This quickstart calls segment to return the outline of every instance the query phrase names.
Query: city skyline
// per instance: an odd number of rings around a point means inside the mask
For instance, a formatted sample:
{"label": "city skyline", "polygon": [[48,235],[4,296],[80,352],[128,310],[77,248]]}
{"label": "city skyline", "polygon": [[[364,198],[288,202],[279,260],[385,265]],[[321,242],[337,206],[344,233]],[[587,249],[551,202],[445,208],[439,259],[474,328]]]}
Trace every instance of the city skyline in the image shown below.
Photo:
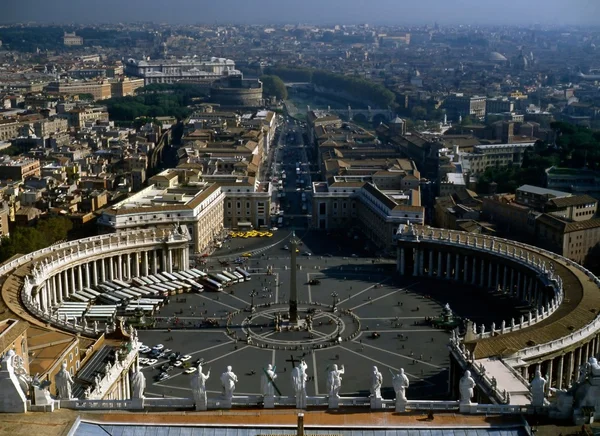
{"label": "city skyline", "polygon": [[324,8],[323,3],[313,0],[298,3],[269,0],[254,2],[235,0],[224,0],[217,3],[200,0],[175,0],[166,7],[156,0],[131,0],[124,2],[109,0],[101,4],[91,4],[68,0],[59,0],[49,3],[38,0],[23,0],[18,8],[6,7],[0,22],[5,23],[23,22],[58,23],[94,23],[152,21],[176,24],[211,23],[215,22],[253,24],[307,23],[312,24],[352,24],[359,23],[382,24],[420,24],[438,22],[442,24],[478,24],[482,25],[503,24],[525,25],[529,24],[584,25],[596,24],[595,18],[600,16],[600,5],[587,0],[576,0],[569,2],[554,0],[536,0],[524,3],[516,0],[507,0],[500,5],[483,6],[474,0],[465,0],[459,4],[436,0],[424,0],[417,3],[380,0],[376,7],[361,0],[330,0]]}

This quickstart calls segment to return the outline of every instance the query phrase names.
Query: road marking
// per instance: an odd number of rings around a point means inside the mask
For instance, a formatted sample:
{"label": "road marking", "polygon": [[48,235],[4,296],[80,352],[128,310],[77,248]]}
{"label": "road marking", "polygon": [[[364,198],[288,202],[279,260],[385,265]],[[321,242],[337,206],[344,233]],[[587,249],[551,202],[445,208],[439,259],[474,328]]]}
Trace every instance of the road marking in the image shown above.
{"label": "road marking", "polygon": [[[428,366],[438,369],[445,369],[445,367],[440,366],[417,359],[414,357],[401,354],[397,353],[387,350],[376,347],[368,344],[363,343],[359,345],[368,347],[374,349],[403,358],[410,360],[414,360]],[[355,342],[355,340],[352,341]]]}
{"label": "road marking", "polygon": [[236,353],[245,349],[249,347],[249,345],[246,345],[242,347],[225,354],[218,357],[214,359],[207,361],[206,360],[203,364],[205,365],[211,363],[228,356]]}
{"label": "road marking", "polygon": [[356,297],[369,290],[374,288],[376,285],[381,284],[389,280],[390,279],[385,279],[375,284],[370,286],[362,290],[355,294],[351,295],[350,296],[350,297],[345,299],[338,302],[338,304],[341,304],[351,299]]}
{"label": "road marking", "polygon": [[389,296],[405,290],[413,286],[415,286],[420,283],[418,282],[415,283],[410,285],[404,288],[398,289],[382,296],[376,298],[368,301],[357,306],[351,308],[350,310],[356,310],[356,309],[372,303],[381,299],[385,298]]}
{"label": "road marking", "polygon": [[235,311],[239,310],[239,308],[232,306],[229,305],[220,301],[214,300],[210,298],[200,294],[197,295],[201,297],[202,298],[204,298],[215,303],[217,303],[229,308]]}
{"label": "road marking", "polygon": [[310,282],[310,273],[307,273],[308,292],[308,302],[311,303],[312,303],[312,292]]}
{"label": "road marking", "polygon": [[318,379],[317,375],[318,371],[317,370],[316,353],[314,350],[312,353],[313,366],[314,370],[313,371],[315,395],[319,395],[318,383]]}
{"label": "road marking", "polygon": [[250,306],[250,303],[247,301],[240,298],[233,294],[226,292],[222,290],[223,291],[219,291],[219,292],[229,296],[237,300],[238,300],[248,306]]}
{"label": "road marking", "polygon": [[276,273],[274,274],[276,282],[275,295],[275,304],[278,304],[279,296],[279,273]]}
{"label": "road marking", "polygon": [[[385,367],[387,367],[397,372],[400,370],[396,368],[367,356],[367,355],[359,353],[353,350],[347,348],[343,346],[340,347],[340,348],[362,357],[366,359],[374,362]],[[407,372],[405,370],[405,374],[425,383],[432,386],[435,386],[435,384],[415,375]],[[444,369],[446,368],[441,368]]]}

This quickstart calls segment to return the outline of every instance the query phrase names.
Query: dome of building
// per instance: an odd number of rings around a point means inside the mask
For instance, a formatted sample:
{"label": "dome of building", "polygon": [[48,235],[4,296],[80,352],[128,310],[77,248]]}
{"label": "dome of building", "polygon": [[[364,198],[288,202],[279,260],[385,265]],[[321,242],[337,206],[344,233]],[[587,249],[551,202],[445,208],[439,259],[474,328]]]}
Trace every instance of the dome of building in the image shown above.
{"label": "dome of building", "polygon": [[498,62],[502,61],[503,62],[507,61],[507,58],[503,55],[498,52],[494,52],[496,51],[489,53],[489,60],[494,62]]}

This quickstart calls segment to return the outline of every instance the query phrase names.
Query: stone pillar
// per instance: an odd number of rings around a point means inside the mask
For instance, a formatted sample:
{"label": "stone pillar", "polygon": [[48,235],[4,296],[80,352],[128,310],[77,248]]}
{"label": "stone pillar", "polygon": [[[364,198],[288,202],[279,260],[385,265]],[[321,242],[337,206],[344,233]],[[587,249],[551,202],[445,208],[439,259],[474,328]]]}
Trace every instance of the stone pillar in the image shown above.
{"label": "stone pillar", "polygon": [[575,366],[574,370],[578,372],[581,365],[582,347],[579,347],[574,351],[576,359],[575,360]]}
{"label": "stone pillar", "polygon": [[123,275],[123,256],[120,254],[116,256],[117,264],[117,271],[118,277],[116,277],[120,280],[123,280],[124,276]]}
{"label": "stone pillar", "polygon": [[140,275],[140,253],[138,252],[136,252],[134,258],[134,273],[136,277],[139,277]]}
{"label": "stone pillar", "polygon": [[62,277],[62,273],[59,273],[54,276],[54,277],[57,283],[59,295],[59,299],[61,300],[61,303],[65,297],[64,296],[63,282]]}
{"label": "stone pillar", "polygon": [[472,264],[472,285],[476,285],[477,264],[477,258],[475,257],[473,257]]}
{"label": "stone pillar", "polygon": [[528,366],[524,366],[522,367],[521,368],[522,376],[525,380],[529,381],[528,376]]}
{"label": "stone pillar", "polygon": [[[127,279],[130,280],[131,280],[131,255],[130,253],[126,253],[126,271]],[[135,254],[137,255],[137,253]],[[135,257],[137,258],[137,256]]]}
{"label": "stone pillar", "polygon": [[492,261],[490,260],[488,263],[488,274],[487,287],[490,288],[492,287],[492,283],[493,269]]}
{"label": "stone pillar", "polygon": [[92,260],[93,274],[93,284],[96,285],[98,284],[98,263],[95,259],[93,262]]}
{"label": "stone pillar", "polygon": [[504,293],[508,292],[507,291],[507,275],[508,269],[506,265],[504,265],[503,270],[503,277],[502,288]]}
{"label": "stone pillar", "polygon": [[569,359],[568,370],[566,376],[567,383],[567,387],[570,387],[572,384],[574,370],[575,356],[574,352],[572,350],[569,354]]}
{"label": "stone pillar", "polygon": [[587,342],[587,343],[583,345],[583,354],[582,361],[585,362],[583,363],[588,362],[589,356],[590,342]]}
{"label": "stone pillar", "polygon": [[168,249],[168,257],[166,268],[165,270],[169,273],[172,273],[173,263],[173,253],[172,255],[173,250],[172,249]]}
{"label": "stone pillar", "polygon": [[464,283],[468,283],[468,268],[469,258],[467,254],[464,255],[463,266],[463,279]]}
{"label": "stone pillar", "polygon": [[431,249],[429,249],[428,264],[428,276],[431,277],[433,273],[433,250]]}
{"label": "stone pillar", "polygon": [[83,278],[82,265],[79,265],[75,268],[77,268],[78,280],[79,284],[79,288],[77,289],[82,289],[85,287],[83,282]]}
{"label": "stone pillar", "polygon": [[447,252],[449,253],[444,254],[446,255],[446,279],[449,280],[450,280],[452,276],[451,263],[451,253]]}
{"label": "stone pillar", "polygon": [[413,276],[418,276],[419,255],[419,249],[414,249],[413,252],[414,259],[413,266]]}
{"label": "stone pillar", "polygon": [[86,263],[85,266],[85,279],[86,285],[87,287],[91,287],[92,285],[90,281],[90,272],[89,263]]}
{"label": "stone pillar", "polygon": [[437,268],[436,275],[438,278],[442,276],[442,254],[439,250],[438,252],[437,263]]}
{"label": "stone pillar", "polygon": [[144,251],[143,254],[142,272],[142,276],[145,276],[149,274],[149,262],[148,251]]}
{"label": "stone pillar", "polygon": [[42,288],[38,289],[38,291],[41,296],[41,308],[43,312],[49,312],[49,307],[48,302],[47,295],[44,289]]}
{"label": "stone pillar", "polygon": [[399,249],[400,255],[399,272],[401,275],[405,275],[405,249],[402,247]]}
{"label": "stone pillar", "polygon": [[546,390],[547,395],[549,395],[550,391],[551,386],[552,388],[553,370],[553,359],[548,360],[547,370],[547,374],[546,372],[547,377]]}
{"label": "stone pillar", "polygon": [[485,283],[484,281],[485,273],[485,263],[484,259],[481,259],[480,278],[480,287],[484,287]]}
{"label": "stone pillar", "polygon": [[109,264],[109,275],[108,279],[111,280],[115,278],[114,269],[114,258],[109,256],[107,259],[107,260]]}
{"label": "stone pillar", "polygon": [[495,286],[494,291],[498,291],[498,290],[500,286],[500,271],[501,265],[499,264],[497,264],[496,269]]}
{"label": "stone pillar", "polygon": [[565,355],[560,355],[558,358],[557,378],[556,387],[558,389],[562,389],[563,379],[564,356]]}
{"label": "stone pillar", "polygon": [[523,297],[521,285],[521,272],[518,272],[517,279],[517,284],[516,295],[519,299],[523,300],[524,299]]}
{"label": "stone pillar", "polygon": [[513,269],[511,269],[510,290],[510,295],[513,296],[515,295],[514,282],[515,274],[515,270]]}
{"label": "stone pillar", "polygon": [[460,268],[460,257],[459,253],[455,253],[455,280],[457,281],[459,280]]}
{"label": "stone pillar", "polygon": [[153,253],[153,265],[152,274],[156,274],[158,271],[158,250],[153,250],[152,255]]}
{"label": "stone pillar", "polygon": [[77,290],[75,278],[75,274],[74,267],[73,267],[69,269],[70,273],[70,282],[71,284],[70,295],[73,295],[76,291]]}
{"label": "stone pillar", "polygon": [[101,282],[105,282],[107,278],[106,269],[106,263],[107,259],[105,258],[103,258],[98,261],[100,261],[101,271]]}

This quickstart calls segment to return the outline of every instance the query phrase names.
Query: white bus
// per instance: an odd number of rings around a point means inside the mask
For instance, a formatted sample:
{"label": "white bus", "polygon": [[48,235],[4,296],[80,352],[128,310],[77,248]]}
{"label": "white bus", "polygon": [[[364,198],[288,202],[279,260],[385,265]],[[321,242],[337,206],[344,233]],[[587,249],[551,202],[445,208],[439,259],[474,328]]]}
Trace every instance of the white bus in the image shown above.
{"label": "white bus", "polygon": [[207,289],[213,291],[222,291],[223,287],[220,282],[218,282],[208,277],[207,277],[202,280],[203,287]]}
{"label": "white bus", "polygon": [[245,270],[239,267],[236,267],[235,270],[243,276],[245,281],[250,281],[251,279],[251,275]]}

